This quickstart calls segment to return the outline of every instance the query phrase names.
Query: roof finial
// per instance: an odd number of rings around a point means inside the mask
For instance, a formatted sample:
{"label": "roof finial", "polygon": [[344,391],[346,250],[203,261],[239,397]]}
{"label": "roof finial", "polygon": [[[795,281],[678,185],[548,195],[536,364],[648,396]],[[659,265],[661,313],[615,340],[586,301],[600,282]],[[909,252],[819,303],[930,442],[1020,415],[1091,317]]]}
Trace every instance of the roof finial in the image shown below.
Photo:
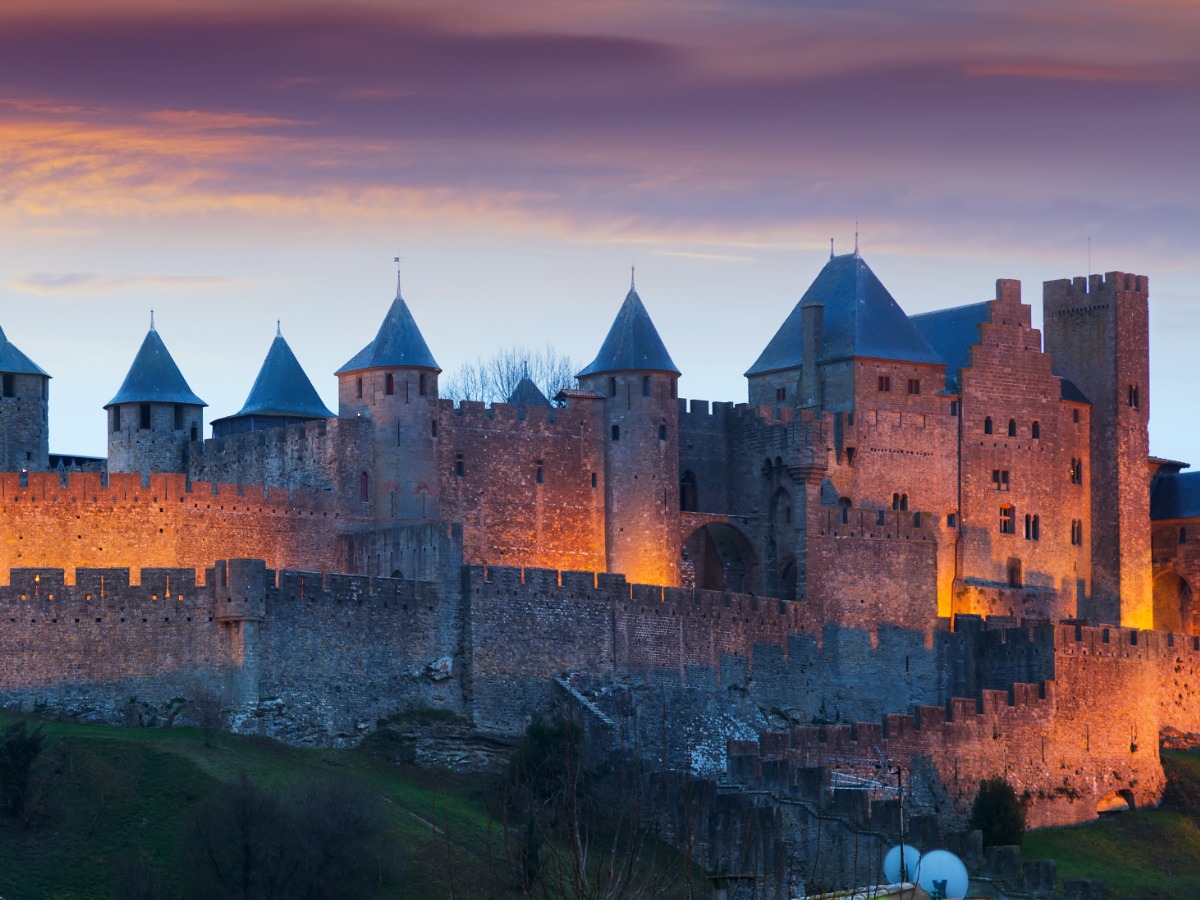
{"label": "roof finial", "polygon": [[859,223],[856,218],[855,239],[854,253],[856,257],[859,255]]}
{"label": "roof finial", "polygon": [[834,249],[834,239],[832,236],[830,239],[830,260],[833,260],[835,256]]}
{"label": "roof finial", "polygon": [[632,292],[636,290],[635,285],[635,265],[631,264],[631,280],[630,291]]}
{"label": "roof finial", "polygon": [[394,257],[394,261],[397,265],[397,276],[396,297],[401,298],[401,274],[400,269],[401,257],[397,255]]}
{"label": "roof finial", "polygon": [[277,318],[277,337],[281,337],[281,320]]}
{"label": "roof finial", "polygon": [[150,330],[154,332],[155,328],[154,311],[152,307],[150,310]]}

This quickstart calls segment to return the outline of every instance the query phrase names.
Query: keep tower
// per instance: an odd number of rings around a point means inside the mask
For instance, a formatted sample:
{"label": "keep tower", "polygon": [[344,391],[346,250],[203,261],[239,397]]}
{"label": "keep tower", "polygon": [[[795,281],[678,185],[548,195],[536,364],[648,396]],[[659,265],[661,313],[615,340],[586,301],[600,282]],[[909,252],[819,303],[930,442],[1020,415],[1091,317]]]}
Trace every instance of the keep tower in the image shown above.
{"label": "keep tower", "polygon": [[604,418],[607,571],[625,574],[630,582],[669,585],[679,584],[679,464],[677,383],[680,372],[669,355],[633,284],[629,291],[595,360],[577,375],[582,388],[605,395]]}
{"label": "keep tower", "polygon": [[383,519],[429,520],[438,518],[437,426],[438,376],[441,371],[401,293],[398,275],[396,295],[374,340],[338,370],[340,418],[365,419],[371,428],[372,459],[364,460],[353,495],[373,517]]}
{"label": "keep tower", "polygon": [[1069,378],[1091,401],[1090,440],[1091,542],[1093,578],[1091,618],[1137,628],[1154,628],[1152,597],[1148,458],[1149,382],[1148,324],[1148,277],[1121,272],[1052,281],[1044,283],[1044,345],[1052,357],[1055,374]]}
{"label": "keep tower", "polygon": [[0,471],[45,470],[48,466],[48,384],[50,376],[11,343],[0,328],[0,466]]}
{"label": "keep tower", "polygon": [[152,315],[150,328],[118,392],[105,407],[108,415],[108,472],[137,472],[141,473],[186,471],[188,448],[192,443],[202,440],[204,402],[192,391],[155,328]]}

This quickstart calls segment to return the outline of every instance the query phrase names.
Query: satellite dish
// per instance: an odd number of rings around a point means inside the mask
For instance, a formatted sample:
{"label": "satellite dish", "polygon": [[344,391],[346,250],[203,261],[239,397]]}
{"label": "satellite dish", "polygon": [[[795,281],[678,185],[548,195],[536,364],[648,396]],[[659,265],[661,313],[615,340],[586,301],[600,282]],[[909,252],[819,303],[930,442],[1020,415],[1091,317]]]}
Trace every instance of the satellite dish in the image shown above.
{"label": "satellite dish", "polygon": [[[893,846],[884,856],[882,868],[885,879],[890,883],[898,883],[902,881],[912,882],[916,880],[921,855],[915,846],[911,844]],[[901,855],[902,847],[905,866],[904,878],[901,877]]]}
{"label": "satellite dish", "polygon": [[969,878],[966,867],[956,855],[945,850],[935,850],[921,856],[917,872],[917,882],[932,897],[938,897],[954,900],[965,897],[968,888]]}

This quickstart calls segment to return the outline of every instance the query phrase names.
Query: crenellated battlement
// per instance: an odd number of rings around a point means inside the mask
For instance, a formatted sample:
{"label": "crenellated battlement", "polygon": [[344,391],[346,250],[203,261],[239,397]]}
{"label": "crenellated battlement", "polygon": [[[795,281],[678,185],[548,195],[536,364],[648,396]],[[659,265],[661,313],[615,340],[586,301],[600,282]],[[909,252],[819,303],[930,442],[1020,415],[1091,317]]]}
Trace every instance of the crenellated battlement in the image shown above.
{"label": "crenellated battlement", "polygon": [[818,511],[820,535],[829,537],[900,541],[936,541],[937,535],[935,527],[936,517],[927,512],[845,507],[825,507]]}
{"label": "crenellated battlement", "polygon": [[[1049,304],[1072,300],[1090,299],[1096,301],[1112,297],[1118,292],[1148,294],[1148,276],[1115,271],[1078,277],[1044,282],[1044,300]],[[1067,310],[1054,310],[1053,315],[1066,314]],[[1047,310],[1046,315],[1051,316],[1053,311]]]}

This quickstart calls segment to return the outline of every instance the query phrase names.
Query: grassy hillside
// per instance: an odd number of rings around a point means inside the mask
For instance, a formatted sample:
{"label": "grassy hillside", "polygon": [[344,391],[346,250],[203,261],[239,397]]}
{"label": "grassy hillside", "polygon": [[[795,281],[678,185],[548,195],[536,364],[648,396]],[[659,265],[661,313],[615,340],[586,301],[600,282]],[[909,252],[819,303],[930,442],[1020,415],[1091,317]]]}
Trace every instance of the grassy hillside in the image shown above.
{"label": "grassy hillside", "polygon": [[[202,826],[216,798],[247,783],[268,795],[286,797],[327,783],[335,796],[355,798],[353,806],[371,806],[378,814],[373,825],[378,854],[353,858],[355,871],[369,873],[370,888],[355,896],[389,898],[468,897],[517,897],[519,871],[506,849],[505,830],[489,815],[494,794],[488,779],[397,766],[385,735],[355,750],[302,749],[263,739],[222,734],[207,748],[199,732],[188,729],[140,729],[48,722],[40,724],[48,740],[38,761],[35,782],[49,787],[28,827],[17,816],[0,815],[0,896],[8,900],[86,900],[119,897],[186,897],[197,889],[196,875],[204,865]],[[662,896],[685,894],[681,880],[692,872],[676,858],[661,851],[659,862],[672,886]],[[0,714],[0,729],[18,720]],[[309,819],[324,819],[326,814],[303,812]],[[556,887],[545,894],[562,895]]]}
{"label": "grassy hillside", "polygon": [[1112,897],[1171,898],[1200,896],[1200,752],[1164,752],[1163,761],[1168,777],[1168,789],[1160,808],[1109,814],[1097,822],[1077,827],[1044,829],[1027,833],[1022,850],[1027,858],[1056,858],[1060,881],[1081,878],[1100,878],[1106,880]]}

